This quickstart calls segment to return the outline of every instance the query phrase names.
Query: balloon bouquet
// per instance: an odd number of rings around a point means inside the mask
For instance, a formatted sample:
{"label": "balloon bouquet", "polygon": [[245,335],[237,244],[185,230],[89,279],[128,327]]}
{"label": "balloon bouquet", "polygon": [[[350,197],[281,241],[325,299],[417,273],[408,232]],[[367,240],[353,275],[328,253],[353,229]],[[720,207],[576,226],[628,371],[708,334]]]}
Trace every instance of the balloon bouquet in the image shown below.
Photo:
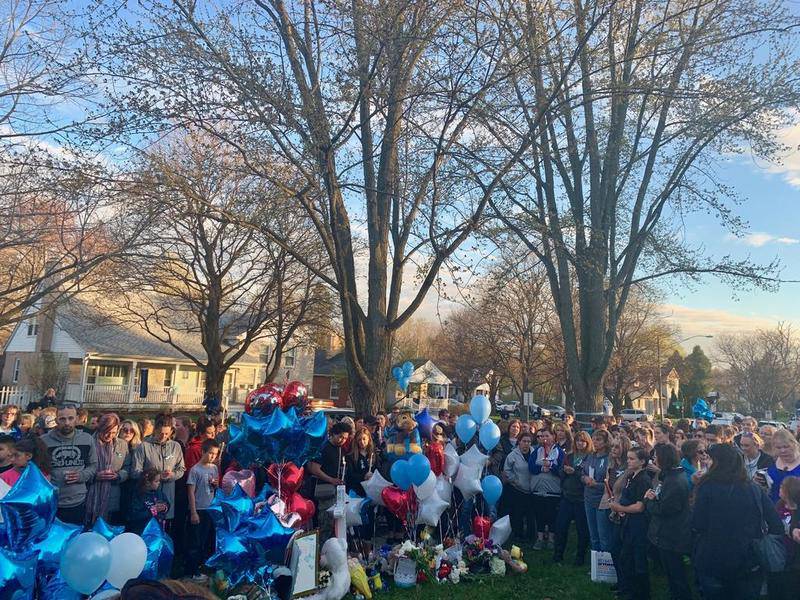
{"label": "balloon bouquet", "polygon": [[[310,416],[303,416],[307,404],[308,392],[302,382],[294,381],[282,387],[270,382],[247,395],[241,426],[231,425],[228,451],[243,471],[226,473],[227,485],[217,490],[209,510],[217,532],[215,553],[205,563],[210,567],[222,569],[233,586],[247,580],[265,587],[271,586],[273,565],[284,563],[287,548],[294,534],[309,523],[314,514],[314,503],[298,494],[303,481],[305,463],[317,456],[326,438],[327,420],[324,413],[318,412]],[[253,465],[266,467],[269,483],[256,495],[249,468]]]}
{"label": "balloon bouquet", "polygon": [[88,594],[95,600],[114,595],[128,580],[138,577],[158,578],[168,575],[173,555],[172,543],[154,519],[141,536],[124,532],[124,527],[112,527],[100,517],[90,532],[82,532],[83,527],[62,522],[56,517],[58,490],[44,476],[34,463],[30,463],[13,487],[0,499],[0,514],[2,518],[2,530],[0,546],[0,598],[56,600],[78,600]]}

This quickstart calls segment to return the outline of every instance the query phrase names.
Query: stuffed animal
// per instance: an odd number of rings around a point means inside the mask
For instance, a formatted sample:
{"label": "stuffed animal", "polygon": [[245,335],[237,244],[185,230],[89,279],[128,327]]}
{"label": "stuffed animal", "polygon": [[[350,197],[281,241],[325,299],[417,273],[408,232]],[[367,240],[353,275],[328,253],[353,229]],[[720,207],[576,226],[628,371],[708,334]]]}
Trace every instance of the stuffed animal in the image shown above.
{"label": "stuffed animal", "polygon": [[306,597],[306,600],[341,600],[349,591],[351,584],[351,580],[346,549],[346,544],[340,539],[335,537],[326,540],[320,551],[320,566],[330,571],[331,575],[330,582],[327,587],[312,595]]}
{"label": "stuffed animal", "polygon": [[396,457],[400,457],[410,454],[418,454],[422,452],[420,433],[417,428],[417,423],[414,419],[411,412],[404,412],[399,414],[396,420],[391,442],[386,445],[387,453]]}

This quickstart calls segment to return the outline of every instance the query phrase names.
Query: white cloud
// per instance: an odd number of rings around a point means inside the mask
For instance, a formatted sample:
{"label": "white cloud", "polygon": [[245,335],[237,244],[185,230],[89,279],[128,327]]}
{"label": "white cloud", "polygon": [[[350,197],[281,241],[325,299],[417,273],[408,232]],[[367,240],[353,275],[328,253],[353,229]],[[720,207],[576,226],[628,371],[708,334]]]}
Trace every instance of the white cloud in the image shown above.
{"label": "white cloud", "polygon": [[800,124],[782,129],[778,132],[777,137],[778,141],[787,147],[787,151],[780,157],[777,162],[770,163],[766,168],[769,172],[781,174],[786,182],[793,187],[800,188]]}
{"label": "white cloud", "polygon": [[748,246],[755,247],[762,247],[769,244],[788,245],[795,245],[800,243],[800,239],[783,236],[779,236],[762,232],[755,232],[739,238],[730,235],[728,239],[737,240]]}

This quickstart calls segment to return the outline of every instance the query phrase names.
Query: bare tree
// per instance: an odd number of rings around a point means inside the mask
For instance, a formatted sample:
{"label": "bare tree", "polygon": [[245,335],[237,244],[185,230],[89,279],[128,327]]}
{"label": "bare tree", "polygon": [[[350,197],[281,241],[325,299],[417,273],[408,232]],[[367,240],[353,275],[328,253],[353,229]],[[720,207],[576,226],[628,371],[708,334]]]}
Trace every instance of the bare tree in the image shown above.
{"label": "bare tree", "polygon": [[790,325],[782,323],[772,330],[759,330],[753,333],[720,335],[715,338],[716,356],[723,369],[721,378],[725,395],[756,414],[787,408],[787,403],[795,397],[800,381],[800,341]]}
{"label": "bare tree", "polygon": [[206,394],[219,397],[227,370],[253,348],[266,350],[260,358],[270,366],[263,375],[265,382],[277,376],[285,352],[300,345],[313,327],[327,319],[330,308],[328,295],[316,276],[255,227],[244,228],[223,218],[228,213],[246,214],[251,222],[265,224],[293,245],[307,260],[322,265],[323,255],[314,238],[306,235],[308,224],[304,215],[286,208],[282,192],[266,185],[265,180],[242,171],[239,157],[218,141],[201,135],[191,135],[170,141],[149,155],[131,194],[164,207],[149,244],[127,260],[120,273],[119,318],[142,327],[150,335],[177,350],[206,373]]}
{"label": "bare tree", "polygon": [[83,16],[69,12],[76,9],[56,0],[9,0],[0,6],[0,73],[0,258],[0,330],[88,288],[104,276],[101,269],[139,241],[149,208],[118,205],[118,189],[109,180],[108,169],[92,155],[81,151],[80,128],[92,126],[104,112],[91,101],[97,90],[86,69],[85,45],[78,26]]}
{"label": "bare tree", "polygon": [[[678,274],[694,279],[710,273],[734,284],[745,282],[768,287],[776,283],[776,263],[760,268],[730,257],[714,258],[682,241],[681,222],[693,210],[716,214],[723,225],[738,235],[744,226],[731,211],[736,195],[715,173],[714,164],[723,154],[750,151],[769,158],[778,147],[774,132],[789,119],[798,102],[798,78],[794,52],[798,18],[779,0],[690,0],[666,3],[647,0],[572,2],[527,0],[511,3],[505,38],[527,63],[526,68],[511,72],[505,101],[486,117],[486,127],[495,133],[495,143],[515,153],[519,140],[534,137],[535,143],[525,155],[526,176],[504,180],[505,199],[492,198],[494,216],[521,238],[544,265],[560,322],[570,383],[580,408],[595,408],[599,402],[603,378],[613,352],[617,329],[634,283]],[[577,64],[570,58],[578,47]]]}
{"label": "bare tree", "polygon": [[625,404],[630,398],[630,394],[637,390],[657,389],[659,384],[659,370],[663,370],[668,356],[678,349],[675,327],[664,320],[657,290],[637,286],[626,305],[625,310],[618,321],[614,349],[604,380],[605,392],[613,402],[615,411],[631,407]]}
{"label": "bare tree", "polygon": [[[98,34],[109,59],[103,73],[128,82],[115,101],[130,125],[158,122],[163,129],[188,120],[237,148],[250,170],[279,186],[305,210],[326,252],[331,271],[317,274],[338,294],[352,397],[358,411],[377,411],[384,402],[395,334],[418,310],[443,267],[481,225],[487,204],[531,144],[533,136],[523,135],[508,156],[503,156],[477,117],[496,109],[495,87],[516,68],[515,50],[503,47],[498,39],[503,7],[491,2],[381,0],[345,2],[250,0],[227,5],[201,2],[143,2],[137,17],[121,22],[110,19],[110,32]],[[261,169],[264,153],[276,156],[297,175],[291,182]],[[273,239],[289,247],[277,231],[268,231]],[[403,298],[413,279],[415,291]]]}

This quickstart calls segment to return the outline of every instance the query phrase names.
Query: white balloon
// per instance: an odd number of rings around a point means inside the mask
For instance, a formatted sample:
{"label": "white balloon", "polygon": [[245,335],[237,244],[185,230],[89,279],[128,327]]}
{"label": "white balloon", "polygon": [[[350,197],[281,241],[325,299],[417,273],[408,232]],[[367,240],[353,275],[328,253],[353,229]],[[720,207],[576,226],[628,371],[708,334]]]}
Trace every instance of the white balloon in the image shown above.
{"label": "white balloon", "polygon": [[480,479],[482,468],[476,465],[466,464],[462,464],[459,468],[458,472],[454,481],[454,485],[459,489],[464,499],[467,500],[482,492]]}
{"label": "white balloon", "polygon": [[509,539],[511,532],[510,517],[507,515],[497,520],[491,525],[489,537],[496,546],[501,546]]}
{"label": "white balloon", "polygon": [[438,525],[444,511],[449,507],[449,503],[444,501],[436,494],[432,494],[430,497],[420,502],[416,521],[416,525],[425,525],[434,526]]}
{"label": "white balloon", "polygon": [[361,484],[368,498],[378,505],[385,506],[381,496],[382,490],[392,485],[391,483],[384,478],[382,476],[379,472],[375,471],[369,479]]}
{"label": "white balloon", "polygon": [[458,469],[460,462],[460,458],[455,447],[452,443],[448,443],[445,448],[444,453],[445,464],[444,465],[444,473],[449,477],[454,477]]}
{"label": "white balloon", "polygon": [[461,465],[465,464],[479,466],[481,470],[486,466],[489,457],[478,449],[477,445],[472,445],[466,452],[461,455],[460,459]]}
{"label": "white balloon", "polygon": [[446,502],[450,504],[452,497],[452,490],[453,486],[449,479],[444,475],[442,475],[437,478],[436,487],[436,492],[439,497]]}
{"label": "white balloon", "polygon": [[436,487],[437,479],[435,474],[431,471],[423,484],[419,486],[415,485],[413,486],[417,497],[421,500],[428,498],[436,492]]}
{"label": "white balloon", "polygon": [[109,542],[111,553],[111,563],[105,579],[116,588],[120,589],[131,579],[138,577],[144,568],[147,557],[147,547],[144,541],[140,536],[130,532],[126,532],[115,537]]}
{"label": "white balloon", "polygon": [[[367,501],[365,498],[345,496],[345,521],[347,527],[362,526],[363,522],[361,515],[362,504]],[[327,511],[333,516],[335,505],[328,508]]]}

